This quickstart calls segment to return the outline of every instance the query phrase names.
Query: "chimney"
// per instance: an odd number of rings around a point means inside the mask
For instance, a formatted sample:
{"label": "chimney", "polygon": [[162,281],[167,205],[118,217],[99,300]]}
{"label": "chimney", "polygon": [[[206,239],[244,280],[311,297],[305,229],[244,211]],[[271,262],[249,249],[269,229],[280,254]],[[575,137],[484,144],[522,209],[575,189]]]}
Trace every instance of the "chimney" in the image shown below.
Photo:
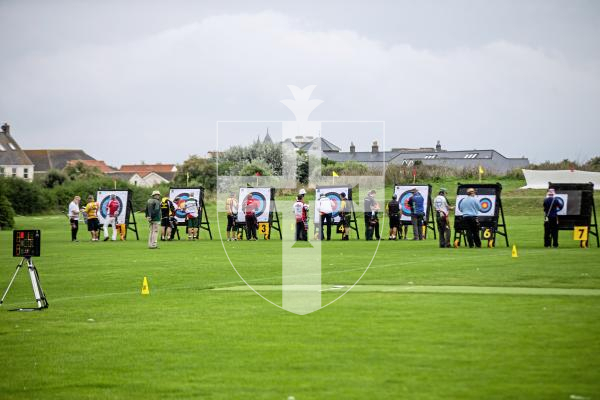
{"label": "chimney", "polygon": [[353,142],[351,142],[350,149],[350,153],[355,153],[355,146]]}
{"label": "chimney", "polygon": [[377,141],[374,141],[372,144],[372,153],[378,153],[378,145]]}
{"label": "chimney", "polygon": [[436,146],[436,152],[440,152],[442,149],[440,142],[440,140],[438,140]]}
{"label": "chimney", "polygon": [[6,123],[4,123],[1,127],[3,133],[4,133],[8,136],[10,136],[10,125]]}

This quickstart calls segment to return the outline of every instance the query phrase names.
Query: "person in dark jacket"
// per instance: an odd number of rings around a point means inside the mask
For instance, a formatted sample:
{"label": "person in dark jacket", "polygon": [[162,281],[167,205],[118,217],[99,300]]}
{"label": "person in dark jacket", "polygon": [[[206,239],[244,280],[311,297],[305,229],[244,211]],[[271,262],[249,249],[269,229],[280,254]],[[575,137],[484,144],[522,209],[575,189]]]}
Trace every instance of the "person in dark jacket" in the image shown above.
{"label": "person in dark jacket", "polygon": [[376,190],[370,190],[367,197],[364,200],[364,209],[365,231],[366,240],[373,240],[373,236],[375,233],[375,237],[378,241],[380,239],[379,228],[378,213],[380,208],[378,203],[375,198]]}
{"label": "person in dark jacket", "polygon": [[544,200],[543,205],[543,209],[545,214],[544,223],[544,245],[547,249],[552,246],[556,248],[558,247],[558,213],[560,210],[561,200],[555,196],[555,190],[551,188],[547,191],[547,196]]}
{"label": "person in dark jacket", "polygon": [[160,200],[161,196],[159,191],[153,191],[151,198],[147,202],[145,214],[146,218],[149,223],[149,228],[148,246],[150,249],[154,249],[158,248],[157,244],[159,232],[159,226],[161,219]]}
{"label": "person in dark jacket", "polygon": [[425,213],[424,202],[424,198],[416,188],[414,188],[411,190],[413,194],[409,199],[408,204],[411,210],[411,220],[413,228],[413,240],[423,240],[423,226]]}
{"label": "person in dark jacket", "polygon": [[390,229],[389,234],[389,240],[396,240],[397,235],[400,222],[400,205],[397,199],[397,194],[392,194],[392,200],[389,201],[387,205],[387,210],[390,221],[389,222]]}

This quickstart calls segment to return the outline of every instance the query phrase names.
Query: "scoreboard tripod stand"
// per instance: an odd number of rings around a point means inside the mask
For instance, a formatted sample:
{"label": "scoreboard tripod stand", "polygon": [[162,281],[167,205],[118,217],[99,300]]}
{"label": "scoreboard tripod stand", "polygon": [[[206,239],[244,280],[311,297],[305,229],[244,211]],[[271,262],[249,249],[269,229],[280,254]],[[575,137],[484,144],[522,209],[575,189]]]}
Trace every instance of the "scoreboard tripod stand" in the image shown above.
{"label": "scoreboard tripod stand", "polygon": [[33,291],[37,305],[37,307],[29,308],[18,308],[9,311],[38,311],[48,307],[48,303],[42,288],[37,270],[31,257],[25,256],[17,266],[14,274],[0,301],[0,305],[3,303],[9,291],[19,272],[26,262],[30,277]]}
{"label": "scoreboard tripod stand", "polygon": [[26,263],[28,270],[37,307],[29,308],[18,308],[10,311],[37,311],[42,310],[48,307],[48,303],[41,285],[38,272],[33,262],[32,257],[40,257],[41,235],[40,230],[15,230],[13,233],[13,257],[23,257],[17,267],[0,301],[0,305],[2,305],[7,295],[19,272]]}

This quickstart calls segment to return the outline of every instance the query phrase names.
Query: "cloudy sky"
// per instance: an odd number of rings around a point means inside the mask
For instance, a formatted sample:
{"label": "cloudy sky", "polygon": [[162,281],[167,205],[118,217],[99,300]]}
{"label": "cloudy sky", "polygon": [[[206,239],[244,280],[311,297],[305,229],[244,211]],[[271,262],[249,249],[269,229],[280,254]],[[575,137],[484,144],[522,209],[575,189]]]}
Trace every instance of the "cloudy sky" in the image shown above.
{"label": "cloudy sky", "polygon": [[[317,85],[312,97],[325,101],[310,115],[312,120],[385,120],[386,148],[433,146],[438,139],[449,150],[493,148],[510,157],[528,156],[532,161],[570,159],[583,160],[600,154],[600,2],[596,1],[350,1],[236,1],[232,2],[176,1],[0,1],[0,120],[11,124],[14,136],[23,148],[82,148],[92,156],[114,165],[137,162],[181,162],[191,154],[203,155],[217,146],[215,121],[262,120],[294,120],[293,115],[279,100],[293,98],[286,85]],[[351,139],[360,151],[370,149],[370,142],[379,135],[367,123],[345,133],[322,134],[347,151]],[[265,132],[271,123],[259,123],[231,133],[218,144],[247,143]]]}

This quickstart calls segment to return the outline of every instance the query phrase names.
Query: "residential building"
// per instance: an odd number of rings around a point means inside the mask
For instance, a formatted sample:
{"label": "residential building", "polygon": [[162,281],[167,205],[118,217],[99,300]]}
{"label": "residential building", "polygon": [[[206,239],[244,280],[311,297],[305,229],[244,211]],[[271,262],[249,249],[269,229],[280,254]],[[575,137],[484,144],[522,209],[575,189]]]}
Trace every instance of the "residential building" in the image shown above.
{"label": "residential building", "polygon": [[12,136],[10,130],[10,125],[5,123],[1,126],[0,135],[0,175],[8,177],[16,177],[24,179],[28,181],[32,181],[34,176],[35,168],[34,164],[24,151],[21,148]]}

